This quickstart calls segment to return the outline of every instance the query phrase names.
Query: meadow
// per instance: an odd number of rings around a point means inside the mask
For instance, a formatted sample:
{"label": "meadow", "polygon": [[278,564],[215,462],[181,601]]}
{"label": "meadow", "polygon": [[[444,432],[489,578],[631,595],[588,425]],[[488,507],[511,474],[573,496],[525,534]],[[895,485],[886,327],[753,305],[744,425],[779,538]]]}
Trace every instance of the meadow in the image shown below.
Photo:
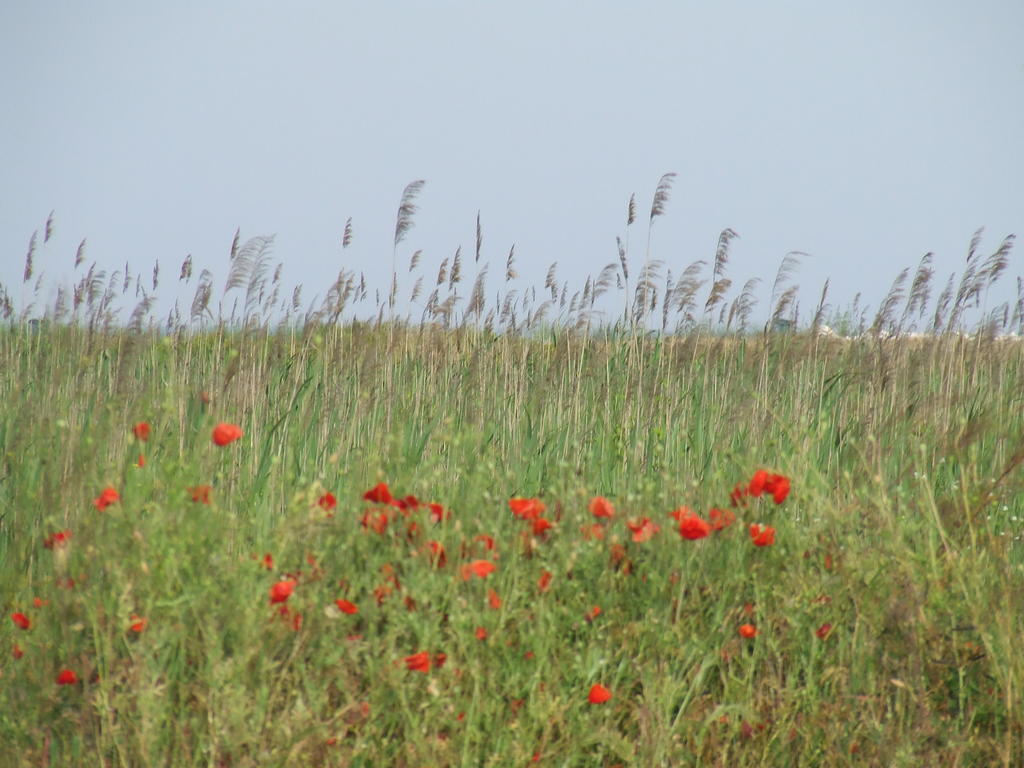
{"label": "meadow", "polygon": [[[270,259],[271,238],[234,239],[224,292],[186,258],[179,279],[196,290],[187,319],[175,305],[163,329],[149,319],[154,297],[134,275],[84,267],[84,241],[75,255],[77,283],[39,311],[39,282],[21,311],[0,291],[0,570],[0,766],[722,766],[1024,766],[1024,492],[1024,344],[1002,335],[1024,324],[1024,297],[985,311],[989,289],[1006,268],[1012,236],[986,259],[973,238],[964,272],[930,304],[931,256],[899,276],[872,320],[857,306],[829,315],[825,295],[800,324],[791,253],[778,270],[765,330],[752,330],[754,280],[735,293],[725,273],[732,230],[723,231],[712,263],[696,262],[675,279],[647,252],[640,274],[629,276],[629,236],[620,240],[620,265],[608,265],[573,294],[550,268],[542,288],[518,288],[513,251],[505,261],[505,287],[490,301],[478,224],[474,286],[460,291],[462,256],[444,260],[429,298],[419,277],[408,300],[423,316],[400,316],[397,272],[367,318],[352,313],[370,295],[362,276],[344,268],[320,304],[302,313],[299,287],[288,297]],[[406,188],[396,225],[395,258],[415,211],[415,189]],[[116,300],[134,284],[140,301],[126,320],[115,318]],[[26,259],[25,286],[32,286],[35,236]],[[824,319],[859,337],[822,334]],[[972,334],[962,334],[969,311],[982,307]]]}
{"label": "meadow", "polygon": [[[919,340],[841,342],[804,333],[743,336],[595,337],[564,331],[526,338],[474,330],[351,324],[289,332],[222,331],[179,336],[16,326],[0,333],[2,468],[0,492],[0,567],[8,616],[0,630],[0,762],[4,765],[216,766],[323,765],[837,765],[1021,765],[1024,665],[1018,649],[1024,612],[1021,465],[1024,460],[1024,357],[1019,344],[950,336]],[[759,469],[788,478],[791,488],[780,504],[750,484]],[[210,438],[219,423],[239,425],[242,437],[219,446]],[[757,545],[749,525],[771,526],[775,535]]]}

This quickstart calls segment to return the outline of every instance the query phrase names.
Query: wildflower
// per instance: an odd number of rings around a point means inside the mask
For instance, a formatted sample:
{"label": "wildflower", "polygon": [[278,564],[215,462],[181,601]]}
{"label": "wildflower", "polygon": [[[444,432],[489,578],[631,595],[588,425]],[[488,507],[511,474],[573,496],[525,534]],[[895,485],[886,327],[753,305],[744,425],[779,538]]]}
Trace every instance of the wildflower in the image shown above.
{"label": "wildflower", "polygon": [[751,524],[749,531],[752,540],[755,546],[762,547],[769,546],[774,543],[775,533],[774,527],[768,526],[762,526],[758,524]]}
{"label": "wildflower", "polygon": [[773,500],[776,505],[780,504],[787,498],[790,491],[790,480],[782,475],[774,474],[769,477],[768,481],[765,485],[765,491],[773,495]]}
{"label": "wildflower", "polygon": [[709,519],[712,528],[716,531],[724,529],[734,523],[736,518],[734,513],[730,510],[724,510],[716,508],[712,508],[709,512]]}
{"label": "wildflower", "polygon": [[429,652],[423,651],[404,658],[404,662],[409,671],[417,671],[425,673],[429,672],[431,664]]}
{"label": "wildflower", "polygon": [[479,578],[484,579],[496,570],[495,564],[488,560],[479,559],[471,562],[462,566],[460,572],[463,580],[467,581],[475,575]]}
{"label": "wildflower", "polygon": [[493,551],[495,548],[495,540],[492,536],[485,534],[479,534],[474,537],[474,542],[481,542],[488,551]]}
{"label": "wildflower", "polygon": [[269,571],[273,569],[274,565],[274,561],[271,553],[265,553],[262,559],[262,564],[265,569]]}
{"label": "wildflower", "polygon": [[29,630],[31,626],[31,621],[24,613],[16,612],[11,614],[12,621],[22,630]]}
{"label": "wildflower", "polygon": [[631,530],[633,541],[639,543],[645,542],[651,539],[661,528],[647,517],[641,519],[632,519],[627,521],[627,527]]}
{"label": "wildflower", "polygon": [[283,603],[287,601],[297,584],[297,581],[293,579],[278,581],[271,587],[269,592],[271,603]]}
{"label": "wildflower", "polygon": [[758,631],[754,625],[747,623],[749,624],[743,624],[737,629],[741,637],[748,639],[756,637],[758,633]]}
{"label": "wildflower", "polygon": [[59,685],[72,685],[78,682],[78,677],[75,672],[69,669],[62,669],[58,675],[56,682]]}
{"label": "wildflower", "polygon": [[318,505],[327,512],[333,511],[337,505],[336,497],[331,492],[327,492],[318,499]]}
{"label": "wildflower", "polygon": [[434,657],[433,662],[435,666],[439,669],[446,663],[447,658],[446,654],[442,652],[438,652]]}
{"label": "wildflower", "polygon": [[338,609],[345,614],[352,615],[358,613],[358,607],[350,601],[343,599],[336,599],[335,603]]}
{"label": "wildflower", "polygon": [[378,514],[374,515],[367,512],[361,517],[361,524],[364,529],[369,528],[380,535],[384,534],[390,519],[385,511]]}
{"label": "wildflower", "polygon": [[816,637],[824,641],[830,634],[832,630],[832,623],[823,623],[815,632]]}
{"label": "wildflower", "polygon": [[597,617],[602,612],[600,606],[595,605],[591,609],[584,617],[588,623],[592,623]]}
{"label": "wildflower", "polygon": [[712,529],[711,524],[691,512],[679,518],[679,533],[682,538],[689,540],[695,540],[707,537]]}
{"label": "wildflower", "polygon": [[408,495],[403,499],[393,500],[392,505],[403,511],[414,510],[420,507],[420,503],[415,495]]}
{"label": "wildflower", "polygon": [[747,494],[758,498],[764,493],[771,494],[775,503],[780,504],[786,499],[790,491],[790,480],[781,474],[771,474],[764,470],[756,470],[746,490]]}
{"label": "wildflower", "polygon": [[381,482],[363,494],[363,499],[374,503],[389,504],[394,500],[386,483]]}
{"label": "wildflower", "polygon": [[612,698],[612,694],[610,690],[601,684],[594,684],[591,688],[588,697],[589,704],[603,704],[607,702]]}
{"label": "wildflower", "polygon": [[584,540],[603,540],[605,536],[605,531],[604,526],[600,523],[594,522],[581,527],[581,532],[583,536]]}
{"label": "wildflower", "polygon": [[541,575],[540,579],[538,581],[538,587],[541,592],[546,592],[550,585],[552,578],[552,573],[546,570],[544,570]]}
{"label": "wildflower", "polygon": [[143,442],[147,441],[150,435],[150,427],[149,422],[137,422],[133,427],[134,436],[139,440]]}
{"label": "wildflower", "polygon": [[13,647],[12,653],[15,660],[19,659],[23,657],[24,653],[23,649],[16,643]]}
{"label": "wildflower", "polygon": [[428,544],[431,560],[436,567],[440,568],[446,566],[447,558],[445,548],[440,542],[431,540]]}
{"label": "wildflower", "polygon": [[769,480],[769,475],[766,470],[760,469],[755,472],[750,481],[747,490],[748,494],[755,497],[760,497],[764,491],[765,487]]}
{"label": "wildflower", "polygon": [[218,447],[223,447],[236,440],[240,439],[243,435],[243,431],[238,425],[227,423],[219,423],[214,428],[212,432],[212,440]]}
{"label": "wildflower", "polygon": [[53,550],[61,548],[67,545],[71,537],[72,533],[69,529],[51,534],[44,539],[44,548]]}
{"label": "wildflower", "polygon": [[730,493],[730,502],[732,506],[745,505],[744,499],[748,494],[747,490],[741,483],[737,483]]}
{"label": "wildflower", "polygon": [[49,604],[49,602],[37,596],[33,598],[33,606],[37,608],[41,608]]}
{"label": "wildflower", "polygon": [[146,462],[144,455],[140,453],[138,457],[137,463],[137,467],[142,468],[145,466]]}
{"label": "wildflower", "polygon": [[474,634],[477,640],[483,641],[487,639],[488,634],[486,628],[482,627],[477,627]]}
{"label": "wildflower", "polygon": [[609,519],[614,516],[614,508],[610,501],[603,497],[597,496],[590,501],[589,510],[595,518],[602,518]]}
{"label": "wildflower", "polygon": [[497,592],[493,589],[488,589],[488,602],[491,609],[496,610],[501,609],[502,602]]}
{"label": "wildflower", "polygon": [[543,514],[546,508],[545,504],[537,498],[513,498],[509,500],[509,506],[514,515],[520,519],[529,520],[533,520]]}
{"label": "wildflower", "polygon": [[539,536],[543,534],[552,527],[551,522],[542,517],[537,517],[532,520],[532,530],[534,535]]}
{"label": "wildflower", "polygon": [[120,498],[119,494],[115,488],[107,486],[93,502],[98,511],[102,511],[112,504],[118,502]]}
{"label": "wildflower", "polygon": [[451,517],[451,512],[438,503],[431,502],[428,506],[430,510],[430,518],[433,523],[437,524]]}
{"label": "wildflower", "polygon": [[148,618],[140,617],[132,613],[131,618],[130,630],[140,635],[145,629],[148,624]]}
{"label": "wildflower", "polygon": [[210,499],[212,488],[210,485],[199,485],[199,486],[188,488],[192,501],[197,503],[210,504]]}

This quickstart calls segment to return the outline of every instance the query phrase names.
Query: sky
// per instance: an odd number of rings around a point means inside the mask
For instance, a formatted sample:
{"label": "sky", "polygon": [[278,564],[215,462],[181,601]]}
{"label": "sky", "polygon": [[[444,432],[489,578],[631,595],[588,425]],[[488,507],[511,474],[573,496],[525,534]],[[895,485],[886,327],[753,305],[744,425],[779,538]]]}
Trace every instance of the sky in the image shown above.
{"label": "sky", "polygon": [[[425,180],[413,226],[397,249],[401,304],[415,276],[406,272],[411,252],[422,249],[420,268],[431,285],[439,264],[462,246],[466,279],[473,279],[476,217],[480,211],[488,297],[504,289],[505,258],[514,244],[519,288],[542,285],[552,262],[572,292],[618,257],[614,238],[626,236],[626,203],[635,192],[640,215],[629,231],[632,278],[649,252],[677,276],[695,259],[712,260],[720,231],[736,230],[727,273],[736,283],[761,276],[759,298],[766,303],[780,262],[789,251],[806,252],[797,275],[803,312],[812,311],[827,277],[833,307],[845,307],[857,293],[876,307],[898,272],[932,251],[938,281],[962,269],[971,235],[983,226],[982,252],[992,252],[1006,235],[1024,232],[1024,4],[1018,0],[862,2],[614,2],[435,0],[292,2],[182,0],[173,4],[34,0],[0,4],[0,282],[20,309],[27,305],[42,273],[37,315],[60,283],[70,286],[94,260],[99,268],[145,274],[148,291],[154,261],[161,269],[157,308],[165,313],[178,297],[186,315],[195,287],[176,280],[185,255],[215,274],[214,303],[221,300],[233,236],[275,235],[273,254],[286,285],[302,284],[304,309],[344,268],[365,274],[372,291],[389,287],[397,208],[406,183]],[[53,237],[35,253],[33,280],[22,283],[29,240],[55,210]],[[665,172],[677,173],[663,216],[649,220],[654,189]],[[1016,252],[1001,286],[1009,299],[1022,264]],[[85,237],[87,262],[75,270],[75,250]],[[340,244],[349,217],[354,237],[346,250]],[[118,302],[129,313],[136,301],[134,290]]]}

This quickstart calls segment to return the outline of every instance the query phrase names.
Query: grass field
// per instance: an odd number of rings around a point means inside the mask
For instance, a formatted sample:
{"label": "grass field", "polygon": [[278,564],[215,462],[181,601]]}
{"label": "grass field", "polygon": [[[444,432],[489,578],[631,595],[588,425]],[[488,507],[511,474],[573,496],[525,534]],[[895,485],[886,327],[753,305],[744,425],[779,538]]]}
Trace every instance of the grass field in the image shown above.
{"label": "grass field", "polygon": [[[350,324],[297,331],[211,332],[165,336],[58,326],[0,331],[0,577],[5,615],[0,638],[0,765],[107,766],[1024,766],[1024,494],[1024,355],[1020,344],[948,335],[927,339],[835,341],[806,334],[638,337],[552,331],[523,337],[480,330]],[[785,500],[742,493],[761,468],[791,481]],[[221,422],[240,426],[241,438],[218,447],[210,437]],[[705,532],[681,507],[717,524],[704,538],[684,538]],[[775,533],[756,544],[749,525],[771,526]],[[146,441],[132,431],[140,421],[150,425]]]}

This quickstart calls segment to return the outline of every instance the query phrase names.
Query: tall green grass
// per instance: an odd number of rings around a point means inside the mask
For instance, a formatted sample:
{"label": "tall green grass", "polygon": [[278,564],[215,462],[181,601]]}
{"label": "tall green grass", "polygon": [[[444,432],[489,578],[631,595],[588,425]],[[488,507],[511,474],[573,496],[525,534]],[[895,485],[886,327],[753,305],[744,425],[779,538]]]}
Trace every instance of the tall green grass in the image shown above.
{"label": "tall green grass", "polygon": [[[1020,345],[986,337],[840,341],[798,333],[749,337],[598,335],[559,330],[522,336],[384,323],[161,336],[60,326],[0,331],[0,577],[5,611],[29,614],[32,628],[0,624],[0,764],[120,766],[496,765],[601,765],[1004,765],[1022,765],[1024,664],[1018,651],[1024,605],[1024,407],[1024,358]],[[667,513],[685,504],[703,515],[761,466],[792,478],[793,494],[779,507],[762,498],[736,510],[738,523],[702,541],[682,541]],[[379,482],[451,509],[451,518],[434,526],[423,511],[393,521],[383,536],[362,528],[363,492]],[[540,496],[555,528],[536,538],[507,506],[513,496]],[[618,510],[603,540],[584,537],[590,497],[601,494]],[[459,564],[492,555],[476,536],[495,537],[498,570],[485,581],[460,579]],[[286,618],[269,605],[268,588],[287,574],[299,574]],[[219,421],[238,422],[246,435],[224,449],[212,445],[209,431]],[[402,659],[423,650],[448,655],[443,668],[408,672]],[[634,543],[624,520],[648,516],[662,528],[650,542]],[[754,548],[745,527],[754,521],[778,528],[774,546]],[[100,513],[91,502],[109,484],[122,500]],[[586,693],[597,682],[613,690],[607,705],[589,705]],[[44,549],[46,535],[71,529],[68,549]],[[439,569],[424,548],[431,539],[445,546],[448,563]],[[193,502],[189,487],[212,485],[212,505]],[[136,441],[130,427],[143,419],[153,426],[148,443]],[[332,517],[316,504],[326,490],[340,500]],[[342,596],[360,606],[353,617],[331,607]],[[79,684],[56,686],[62,668],[75,669]],[[132,614],[149,619],[142,634],[131,631]],[[737,635],[744,622],[758,627],[755,639]],[[545,569],[553,574],[547,593],[537,586]],[[488,588],[502,599],[499,610],[489,607]]]}

